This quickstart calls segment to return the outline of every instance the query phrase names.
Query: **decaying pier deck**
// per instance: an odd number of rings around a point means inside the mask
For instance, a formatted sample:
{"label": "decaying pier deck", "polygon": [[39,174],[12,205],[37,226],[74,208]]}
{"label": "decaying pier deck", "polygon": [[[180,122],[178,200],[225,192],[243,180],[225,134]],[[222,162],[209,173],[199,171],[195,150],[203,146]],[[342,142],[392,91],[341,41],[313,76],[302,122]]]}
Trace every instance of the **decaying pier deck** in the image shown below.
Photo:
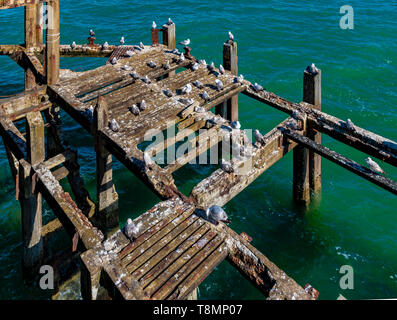
{"label": "decaying pier deck", "polygon": [[[290,151],[294,152],[293,196],[296,201],[308,205],[312,194],[321,190],[321,156],[328,159],[397,195],[397,186],[395,182],[321,145],[321,132],[394,166],[397,166],[397,143],[358,127],[351,129],[341,120],[321,111],[321,70],[304,72],[304,103],[293,103],[263,89],[258,90],[250,81],[237,79],[237,43],[229,39],[223,46],[224,72],[200,62],[196,70],[192,67],[198,60],[191,53],[192,49],[185,46],[185,60],[175,50],[175,24],[164,24],[161,29],[152,29],[152,44],[144,46],[133,45],[103,46],[95,44],[95,38],[90,36],[88,44],[59,45],[59,6],[56,0],[47,2],[52,6],[49,17],[53,27],[47,31],[47,44],[43,43],[39,16],[42,1],[0,1],[0,9],[26,6],[25,45],[0,45],[0,54],[9,56],[25,70],[25,92],[0,101],[0,128],[16,187],[16,196],[21,205],[23,241],[23,268],[28,275],[35,275],[39,266],[50,260],[46,246],[50,237],[63,227],[70,236],[73,249],[81,254],[81,288],[84,299],[97,299],[101,287],[113,298],[136,299],[187,299],[217,265],[226,259],[269,299],[315,299],[317,292],[304,289],[249,243],[250,237],[244,234],[239,235],[223,223],[216,225],[206,219],[205,210],[213,204],[223,206]],[[218,169],[194,187],[189,195],[182,194],[175,185],[173,173],[208,150],[221,144],[235,133],[230,122],[238,120],[238,94],[243,94],[286,113],[289,117],[254,144],[241,129],[236,132],[249,154],[232,158],[233,173]],[[112,159],[113,155],[163,200],[133,221],[140,231],[135,239],[128,239],[119,228],[118,213],[118,195],[112,179]],[[78,154],[62,137],[62,124],[60,107],[94,137],[97,169],[97,203],[92,202],[79,173]],[[109,57],[104,66],[83,73],[59,69],[59,56],[80,57]],[[145,160],[144,153],[154,156],[187,139],[192,148],[164,166]],[[158,132],[176,126],[176,135],[143,151],[140,145],[147,140],[147,132]],[[43,226],[41,205],[43,196],[58,218]],[[181,94],[182,87],[198,80],[203,84],[202,88],[192,85],[191,93]],[[72,194],[65,192],[58,181],[68,178]],[[139,106],[144,99],[147,106],[136,115],[130,110],[133,105]],[[223,90],[217,90],[215,79],[222,80]],[[22,123],[26,125],[25,133],[16,126]],[[116,130],[110,124],[115,120],[119,126]],[[163,33],[163,44],[159,43],[159,33]],[[209,95],[203,99],[204,91]]]}

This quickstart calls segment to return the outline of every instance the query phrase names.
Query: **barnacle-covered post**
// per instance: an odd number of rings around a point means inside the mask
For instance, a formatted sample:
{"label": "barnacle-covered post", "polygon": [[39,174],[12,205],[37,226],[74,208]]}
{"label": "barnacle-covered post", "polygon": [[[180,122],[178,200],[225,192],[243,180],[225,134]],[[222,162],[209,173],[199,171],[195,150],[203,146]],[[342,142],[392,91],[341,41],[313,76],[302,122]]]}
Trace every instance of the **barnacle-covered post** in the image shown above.
{"label": "barnacle-covered post", "polygon": [[97,178],[97,196],[98,204],[96,207],[96,216],[103,230],[110,234],[119,226],[118,212],[118,195],[113,184],[112,173],[112,154],[106,149],[100,134],[108,125],[109,118],[108,106],[105,100],[102,96],[99,96],[94,112],[95,140],[97,171],[96,170]]}
{"label": "barnacle-covered post", "polygon": [[[309,72],[309,68],[304,71],[303,90],[303,101],[308,103],[314,106],[314,108],[321,111],[321,69],[316,68],[313,73]],[[309,180],[311,191],[315,193],[319,192],[321,188],[321,156],[317,154],[312,151],[309,151]],[[313,129],[309,125],[307,132],[307,136],[312,140],[320,144],[321,144],[321,133]]]}
{"label": "barnacle-covered post", "polygon": [[27,161],[20,159],[19,172],[19,188],[20,186],[19,200],[21,205],[22,219],[23,255],[23,272],[29,278],[36,274],[40,267],[43,255],[42,224],[42,196],[37,190],[35,177],[32,173],[32,166],[36,165],[44,161],[45,156],[44,122],[41,116],[40,112],[32,112],[27,114],[26,123]]}
{"label": "barnacle-covered post", "polygon": [[50,0],[47,2],[48,20],[46,42],[46,72],[47,84],[51,85],[56,83],[59,77],[60,57],[59,44],[60,40],[59,17],[59,0]]}
{"label": "barnacle-covered post", "polygon": [[[237,42],[232,40],[228,40],[223,46],[223,65],[224,69],[230,71],[232,74],[237,76],[238,72],[238,67],[237,46]],[[238,95],[235,95],[216,108],[216,113],[221,115],[225,118],[231,121],[238,121]]]}

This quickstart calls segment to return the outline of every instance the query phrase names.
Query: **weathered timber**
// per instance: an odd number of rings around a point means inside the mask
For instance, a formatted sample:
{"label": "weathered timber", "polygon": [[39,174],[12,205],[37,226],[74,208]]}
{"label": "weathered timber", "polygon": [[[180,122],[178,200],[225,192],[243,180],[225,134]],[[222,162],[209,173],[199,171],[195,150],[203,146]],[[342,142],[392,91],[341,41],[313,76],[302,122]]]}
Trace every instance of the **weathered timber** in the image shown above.
{"label": "weathered timber", "polygon": [[49,11],[46,44],[46,76],[47,84],[51,85],[57,83],[59,76],[60,57],[59,46],[60,33],[59,24],[59,0],[49,0],[48,5],[52,8]]}
{"label": "weathered timber", "polygon": [[296,143],[283,143],[283,134],[279,128],[285,125],[290,119],[287,119],[276,128],[269,132],[264,137],[265,144],[254,149],[252,156],[244,160],[239,164],[240,172],[228,173],[220,169],[216,170],[211,176],[203,180],[193,188],[190,196],[198,206],[206,208],[213,204],[221,206],[225,204],[243,190],[266,170],[275,163],[296,146]]}
{"label": "weathered timber", "polygon": [[106,49],[101,46],[90,46],[86,44],[81,45],[77,44],[73,49],[70,45],[61,45],[59,46],[60,52],[60,56],[63,57],[108,57],[112,54],[116,47],[115,45],[109,45]]}
{"label": "weathered timber", "polygon": [[23,6],[28,6],[32,4],[38,4],[43,2],[43,0],[1,0],[0,3],[0,9],[6,9],[18,7]]}
{"label": "weathered timber", "polygon": [[[321,111],[321,70],[317,68],[317,73],[313,74],[306,70],[304,71],[303,86],[303,101],[308,103],[312,105],[316,109]],[[310,188],[312,192],[316,193],[320,191],[321,187],[321,156],[317,154],[312,151],[309,151],[309,178]],[[321,133],[320,133],[308,126],[306,135],[312,140],[320,144],[321,144]]]}
{"label": "weathered timber", "polygon": [[[26,115],[26,111],[28,108],[32,108],[32,106],[36,106],[37,110],[41,109],[40,104],[45,94],[46,90],[46,86],[41,86],[34,89],[25,91],[8,98],[4,99],[0,99],[0,109],[4,114],[4,115],[16,120],[21,118],[17,116],[21,114]],[[30,110],[34,111],[33,109]]]}
{"label": "weathered timber", "polygon": [[285,136],[295,142],[300,144],[324,157],[329,160],[364,178],[373,183],[397,195],[397,184],[393,181],[357,163],[352,160],[345,157],[313,141],[307,137],[301,135],[288,129],[283,130]]}

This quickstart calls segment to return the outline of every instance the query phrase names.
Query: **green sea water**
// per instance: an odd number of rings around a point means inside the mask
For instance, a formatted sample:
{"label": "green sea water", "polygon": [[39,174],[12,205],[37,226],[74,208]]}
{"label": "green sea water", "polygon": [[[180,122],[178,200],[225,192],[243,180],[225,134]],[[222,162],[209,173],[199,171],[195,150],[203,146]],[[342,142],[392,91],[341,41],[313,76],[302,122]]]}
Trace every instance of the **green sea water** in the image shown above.
{"label": "green sea water", "polygon": [[[222,45],[231,30],[238,44],[239,70],[248,80],[261,83],[265,88],[295,102],[301,102],[303,69],[313,61],[322,71],[322,110],[343,119],[350,118],[358,125],[393,140],[397,141],[397,42],[397,1],[285,1],[167,1],[102,1],[70,0],[61,2],[61,43],[86,42],[89,29],[94,29],[99,43],[107,42],[117,44],[122,35],[128,44],[151,41],[150,27],[153,19],[161,26],[170,16],[176,24],[177,42],[190,37],[194,55],[217,65],[222,62]],[[322,191],[306,213],[302,213],[292,202],[292,152],[267,171],[225,207],[233,222],[230,226],[238,233],[244,231],[253,237],[252,244],[300,284],[311,283],[320,293],[319,299],[336,299],[341,292],[347,299],[397,298],[397,197],[324,159],[322,169]],[[3,144],[0,141],[0,299],[27,299],[50,298],[50,293],[24,285],[21,274],[21,217]],[[200,286],[200,299],[263,299],[262,295],[231,266],[224,262]],[[160,200],[119,163],[115,162],[114,180],[119,197],[121,226],[129,216],[135,218]],[[95,198],[95,157],[92,138],[64,113],[63,117],[66,139],[78,149],[82,175],[92,197]],[[284,119],[286,115],[242,95],[239,100],[240,120],[244,128],[257,128],[266,133]],[[0,44],[23,43],[23,8],[0,10]],[[23,91],[23,72],[9,57],[0,57],[0,95],[5,96]],[[178,187],[188,194],[194,185],[215,170],[215,166],[189,165],[176,172],[175,177]],[[105,63],[104,59],[61,58],[61,67],[78,71],[90,69]],[[323,144],[364,165],[364,154],[323,135]],[[346,3],[354,7],[354,30],[343,30],[339,27],[340,7]],[[339,286],[341,265],[351,265],[354,270],[354,290],[342,290]],[[397,169],[385,164],[381,164],[390,179],[397,180]],[[54,250],[65,245],[67,239],[63,234],[54,244]],[[44,217],[45,222],[53,216],[46,206]]]}

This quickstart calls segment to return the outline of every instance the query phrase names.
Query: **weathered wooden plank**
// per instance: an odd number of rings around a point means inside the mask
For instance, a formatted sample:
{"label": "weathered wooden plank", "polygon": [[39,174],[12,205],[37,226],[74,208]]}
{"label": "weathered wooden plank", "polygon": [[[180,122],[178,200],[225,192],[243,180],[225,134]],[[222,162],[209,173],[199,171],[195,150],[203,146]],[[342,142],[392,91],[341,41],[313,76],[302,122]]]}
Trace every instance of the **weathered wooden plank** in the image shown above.
{"label": "weathered wooden plank", "polygon": [[60,45],[59,50],[60,48],[60,56],[63,57],[109,57],[112,53],[116,47],[115,45],[109,45],[106,49],[101,46],[102,45],[96,46],[90,46],[87,44],[75,44],[77,45],[73,48],[69,45]]}
{"label": "weathered wooden plank", "polygon": [[43,0],[1,0],[0,3],[0,9],[6,9],[29,5],[34,4],[38,4],[43,2]]}
{"label": "weathered wooden plank", "polygon": [[50,170],[68,161],[73,157],[75,156],[75,152],[70,149],[66,149],[65,151],[49,159],[44,162],[44,165]]}
{"label": "weathered wooden plank", "polygon": [[[216,170],[211,176],[205,179],[195,186],[190,195],[195,200],[198,205],[206,208],[213,204],[222,206],[243,190],[266,170],[275,163],[296,146],[297,143],[283,144],[283,135],[279,128],[277,127],[264,136],[265,144],[260,146],[254,150],[252,156],[244,161],[239,166],[239,173],[229,173],[225,172],[220,169]],[[282,126],[286,124],[289,118],[279,125]]]}
{"label": "weathered wooden plank", "polygon": [[[194,222],[195,218],[187,219],[191,216],[193,209],[184,212],[180,215],[176,217],[168,223],[164,224],[160,222],[158,227],[153,229],[151,236],[145,241],[139,244],[127,255],[121,260],[122,266],[127,266],[140,256],[146,251],[166,236],[176,228],[180,224],[186,227],[190,224]],[[134,265],[132,265],[130,269],[132,273],[136,269],[133,269]],[[143,257],[147,257],[145,254]]]}
{"label": "weathered wooden plank", "polygon": [[168,233],[165,236],[154,243],[138,257],[131,262],[127,267],[128,272],[133,273],[137,271],[141,271],[144,272],[143,268],[145,268],[150,259],[157,259],[160,251],[164,248],[177,237],[182,235],[186,238],[191,235],[192,231],[189,227],[191,226],[195,226],[197,227],[204,223],[198,217],[193,215],[184,220],[184,221],[176,226]]}
{"label": "weathered wooden plank", "polygon": [[[151,299],[161,300],[166,299],[173,291],[178,284],[182,281],[213,252],[218,249],[223,240],[218,234],[217,236],[206,243],[204,241],[195,243],[183,256],[176,261],[166,270],[170,272],[165,284],[158,280],[163,280],[163,275],[165,275],[166,271],[162,274],[145,289],[145,293],[149,291],[152,296]],[[160,283],[161,287],[152,294],[152,289],[158,289],[154,286]]]}
{"label": "weathered wooden plank", "polygon": [[42,86],[25,91],[5,99],[0,99],[0,110],[6,115],[10,117],[15,114],[23,113],[27,109],[33,106],[39,106],[41,101],[45,94],[46,90],[46,86]]}
{"label": "weathered wooden plank", "polygon": [[26,140],[24,136],[20,132],[9,118],[5,117],[0,117],[0,132],[4,141],[4,142],[16,158],[18,160],[26,158],[27,152]]}
{"label": "weathered wooden plank", "polygon": [[205,260],[201,262],[197,268],[190,273],[188,277],[183,280],[175,289],[172,294],[167,297],[167,299],[172,300],[179,300],[186,299],[188,295],[200,285],[207,277],[227,256],[227,248],[225,244],[221,244],[218,249],[212,252]]}
{"label": "weathered wooden plank", "polygon": [[285,136],[294,141],[317,153],[322,156],[331,161],[339,165],[360,176],[390,192],[397,194],[397,183],[381,175],[376,173],[365,167],[341,155],[336,152],[329,149],[315,142],[308,138],[301,135],[290,130],[286,129],[284,132]]}

